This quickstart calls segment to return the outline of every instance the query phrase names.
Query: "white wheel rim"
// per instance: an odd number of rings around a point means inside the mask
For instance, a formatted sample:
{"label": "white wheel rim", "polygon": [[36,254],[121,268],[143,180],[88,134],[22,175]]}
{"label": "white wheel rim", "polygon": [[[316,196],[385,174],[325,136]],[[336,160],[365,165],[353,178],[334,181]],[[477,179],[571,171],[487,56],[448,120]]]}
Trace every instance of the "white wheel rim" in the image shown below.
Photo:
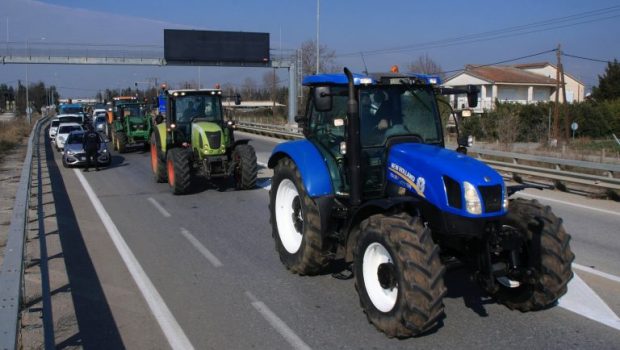
{"label": "white wheel rim", "polygon": [[391,289],[382,288],[378,275],[378,270],[380,265],[386,263],[393,263],[393,258],[381,243],[374,242],[367,247],[364,253],[362,264],[364,284],[367,293],[375,308],[382,312],[388,312],[392,310],[395,305],[398,294],[398,286]]}
{"label": "white wheel rim", "polygon": [[288,179],[284,179],[280,183],[277,190],[275,202],[275,208],[277,225],[279,237],[285,249],[292,254],[296,253],[300,248],[302,241],[302,234],[295,227],[295,223],[293,219],[293,202],[299,195],[296,187],[293,182]]}

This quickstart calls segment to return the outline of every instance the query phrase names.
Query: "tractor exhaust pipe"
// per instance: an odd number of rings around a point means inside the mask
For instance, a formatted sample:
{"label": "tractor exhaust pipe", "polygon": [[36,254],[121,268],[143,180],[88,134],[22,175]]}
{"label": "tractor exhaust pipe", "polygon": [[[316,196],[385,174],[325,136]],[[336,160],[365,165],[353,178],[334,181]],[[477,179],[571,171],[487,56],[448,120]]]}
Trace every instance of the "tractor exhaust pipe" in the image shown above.
{"label": "tractor exhaust pipe", "polygon": [[354,80],[353,76],[350,70],[345,67],[344,72],[348,80],[348,99],[347,104],[348,126],[347,149],[347,156],[350,187],[350,201],[352,206],[359,206],[361,202],[361,178],[360,155],[361,151],[360,140],[360,124],[358,108],[358,102],[356,98]]}

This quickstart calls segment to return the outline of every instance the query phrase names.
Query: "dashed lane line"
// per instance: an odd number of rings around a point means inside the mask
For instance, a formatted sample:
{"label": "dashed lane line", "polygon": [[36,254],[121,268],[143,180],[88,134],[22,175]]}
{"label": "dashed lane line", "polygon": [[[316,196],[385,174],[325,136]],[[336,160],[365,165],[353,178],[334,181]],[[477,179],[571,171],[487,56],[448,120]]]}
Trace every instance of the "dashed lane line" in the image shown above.
{"label": "dashed lane line", "polygon": [[212,253],[197,239],[185,228],[181,228],[181,233],[200,253],[215,267],[220,267],[223,265],[219,259]]}
{"label": "dashed lane line", "polygon": [[276,331],[282,335],[285,339],[294,349],[303,350],[310,350],[311,348],[283,321],[262,302],[257,299],[252,293],[246,291],[245,294],[251,301],[252,306],[261,314]]}
{"label": "dashed lane line", "polygon": [[171,217],[171,214],[160,204],[153,198],[151,197],[147,198],[147,199],[162,215],[163,216],[167,218]]}
{"label": "dashed lane line", "polygon": [[163,332],[170,346],[174,349],[194,350],[194,348],[192,344],[177,321],[161,296],[139,263],[137,259],[123,238],[116,226],[82,173],[75,169],[75,173],[96,211],[103,223],[105,228],[144,298],[151,311]]}

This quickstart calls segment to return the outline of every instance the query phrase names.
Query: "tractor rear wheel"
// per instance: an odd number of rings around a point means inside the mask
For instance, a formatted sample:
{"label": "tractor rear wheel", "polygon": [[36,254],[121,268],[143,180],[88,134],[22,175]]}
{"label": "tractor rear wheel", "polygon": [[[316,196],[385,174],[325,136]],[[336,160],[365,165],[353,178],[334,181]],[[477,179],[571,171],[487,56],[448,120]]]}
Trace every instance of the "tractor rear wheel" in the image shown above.
{"label": "tractor rear wheel", "polygon": [[274,170],[270,192],[270,220],[272,227],[272,235],[275,241],[276,249],[283,264],[294,273],[301,275],[310,275],[317,274],[326,267],[330,260],[330,250],[321,234],[321,225],[318,207],[314,201],[307,194],[301,179],[300,174],[294,162],[289,158],[284,158],[279,161]]}
{"label": "tractor rear wheel", "polygon": [[117,149],[119,153],[125,153],[126,149],[126,144],[127,146],[128,140],[127,135],[123,132],[117,132],[115,135],[115,141],[116,149]]}
{"label": "tractor rear wheel", "polygon": [[443,298],[446,293],[443,278],[445,269],[440,260],[438,247],[432,239],[430,229],[424,226],[419,217],[413,217],[406,213],[399,213],[394,215],[376,214],[362,221],[354,252],[354,273],[356,280],[355,285],[359,295],[361,305],[370,323],[389,337],[408,337],[421,334],[437,324],[444,314]]}
{"label": "tractor rear wheel", "polygon": [[191,162],[192,154],[190,150],[179,148],[172,148],[167,153],[167,157],[166,164],[168,183],[173,194],[178,195],[188,193],[191,182]]}
{"label": "tractor rear wheel", "polygon": [[163,155],[155,134],[153,134],[151,138],[150,148],[151,156],[151,164],[154,178],[157,183],[163,183],[167,181],[167,177],[166,166]]}
{"label": "tractor rear wheel", "polygon": [[242,144],[235,147],[233,151],[232,158],[236,164],[234,174],[235,184],[237,189],[245,190],[254,188],[256,186],[257,172],[257,158],[253,147],[246,144]]}
{"label": "tractor rear wheel", "polygon": [[523,237],[524,244],[519,249],[519,260],[526,266],[522,266],[528,271],[527,276],[520,280],[516,277],[514,281],[504,277],[504,283],[498,283],[499,289],[492,294],[496,300],[511,309],[516,309],[524,312],[544,309],[552,305],[567,292],[567,285],[573,276],[571,265],[575,257],[572,252],[569,244],[571,237],[562,226],[562,220],[553,214],[550,207],[541,205],[538,201],[518,198],[510,201],[508,214],[503,224],[503,229],[515,231]]}

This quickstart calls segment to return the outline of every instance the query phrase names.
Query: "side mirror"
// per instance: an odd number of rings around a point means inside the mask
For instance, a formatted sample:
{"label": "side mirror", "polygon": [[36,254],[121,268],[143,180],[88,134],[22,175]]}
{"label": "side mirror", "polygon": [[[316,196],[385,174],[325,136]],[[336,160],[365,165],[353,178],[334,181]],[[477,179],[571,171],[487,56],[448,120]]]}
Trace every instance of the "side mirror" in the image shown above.
{"label": "side mirror", "polygon": [[332,108],[332,101],[331,88],[328,86],[318,86],[313,89],[313,99],[314,105],[317,111],[322,112],[330,111]]}
{"label": "side mirror", "polygon": [[477,107],[478,99],[478,95],[479,91],[477,87],[473,85],[468,85],[467,88],[467,93],[468,107],[473,108]]}
{"label": "side mirror", "polygon": [[459,147],[471,147],[473,144],[473,136],[469,135],[464,135],[459,137],[457,141]]}
{"label": "side mirror", "polygon": [[161,124],[163,122],[164,118],[164,117],[160,114],[155,117],[155,123],[157,124]]}
{"label": "side mirror", "polygon": [[235,102],[234,100],[235,105],[240,105],[241,103],[241,98],[240,94],[236,94],[235,97]]}

